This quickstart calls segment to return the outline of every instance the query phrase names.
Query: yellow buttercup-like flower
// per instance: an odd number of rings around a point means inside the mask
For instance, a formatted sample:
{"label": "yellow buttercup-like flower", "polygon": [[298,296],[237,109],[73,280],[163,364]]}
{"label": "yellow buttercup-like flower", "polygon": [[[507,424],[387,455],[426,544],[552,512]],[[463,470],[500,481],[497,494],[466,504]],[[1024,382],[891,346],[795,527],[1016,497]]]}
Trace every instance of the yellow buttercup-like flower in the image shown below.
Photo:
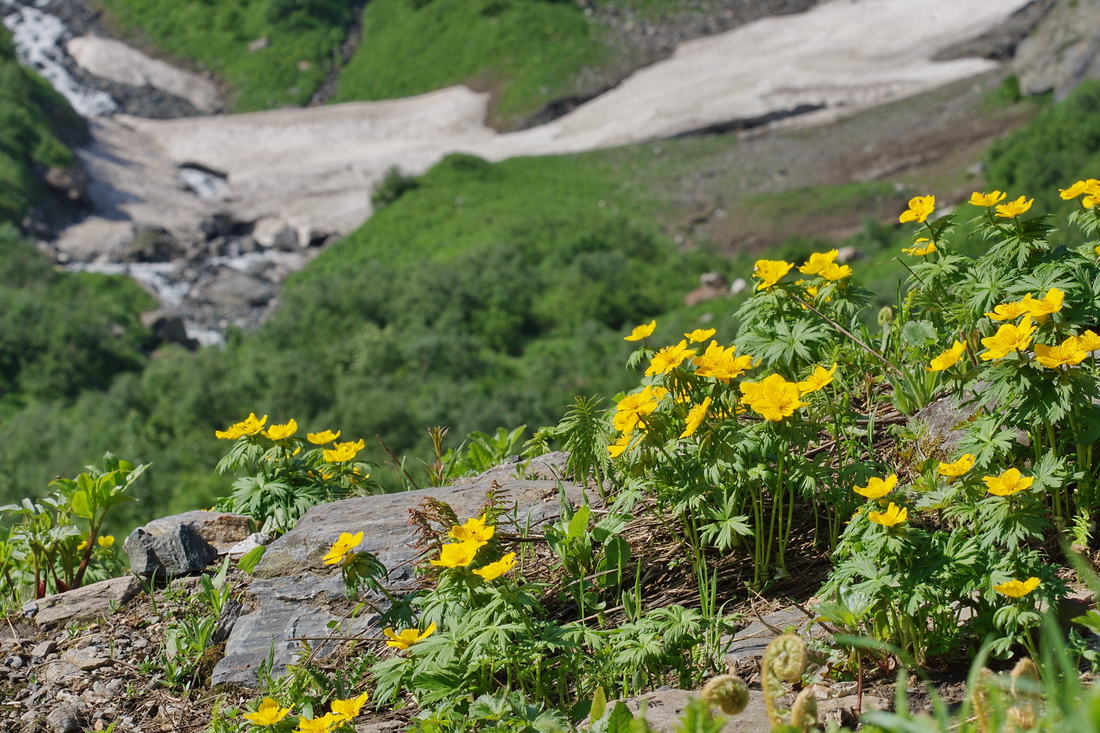
{"label": "yellow buttercup-like flower", "polygon": [[469,540],[460,542],[442,545],[439,559],[431,560],[432,565],[448,568],[456,568],[469,566],[473,561],[478,551],[486,543],[476,540]]}
{"label": "yellow buttercup-like flower", "polygon": [[903,248],[901,251],[912,256],[925,256],[933,253],[937,251],[936,244],[924,236],[915,240],[914,246],[909,248]]}
{"label": "yellow buttercup-like flower", "polygon": [[969,202],[971,205],[988,208],[998,204],[1006,198],[1006,193],[995,190],[987,194],[978,192],[973,192]]}
{"label": "yellow buttercup-like flower", "polygon": [[516,557],[516,553],[512,552],[505,555],[499,560],[474,570],[473,573],[481,577],[486,581],[491,581],[509,572],[514,568]]}
{"label": "yellow buttercup-like flower", "polygon": [[1064,200],[1069,200],[1078,197],[1087,191],[1087,182],[1084,180],[1079,180],[1066,189],[1059,189],[1060,193],[1060,197]]}
{"label": "yellow buttercup-like flower", "polygon": [[390,640],[385,643],[391,647],[401,650],[405,650],[433,634],[436,630],[436,624],[432,623],[422,634],[417,628],[403,630],[399,633],[395,633],[392,628],[388,628],[383,631],[383,635]]}
{"label": "yellow buttercup-like flower", "polygon": [[359,532],[353,535],[345,532],[340,534],[338,538],[333,544],[323,559],[323,564],[327,565],[331,565],[343,563],[352,554],[352,550],[362,542],[363,536],[363,532]]}
{"label": "yellow buttercup-like flower", "polygon": [[260,726],[268,726],[273,725],[283,720],[290,712],[288,708],[281,707],[277,701],[270,697],[265,697],[260,704],[256,712],[249,713],[245,713],[243,717],[255,725]]}
{"label": "yellow buttercup-like flower", "polygon": [[909,208],[899,216],[899,222],[903,223],[914,222],[923,223],[934,210],[935,206],[935,198],[933,195],[913,197],[909,202]]}
{"label": "yellow buttercup-like flower", "polygon": [[307,718],[303,717],[299,718],[298,728],[296,728],[295,733],[326,733],[344,722],[344,718],[342,716],[329,713],[318,718]]}
{"label": "yellow buttercup-like flower", "polygon": [[1063,291],[1057,288],[1050,288],[1041,300],[1037,300],[1029,294],[1020,301],[1021,306],[1039,323],[1043,323],[1049,315],[1058,312],[1062,309],[1065,295]]}
{"label": "yellow buttercup-like flower", "polygon": [[1084,208],[1091,208],[1100,202],[1100,180],[1096,179],[1089,179],[1085,180],[1079,180],[1067,189],[1060,189],[1060,195],[1062,199],[1067,200],[1079,197],[1083,194],[1086,194],[1081,203]]}
{"label": "yellow buttercup-like flower", "polygon": [[623,433],[615,442],[608,446],[608,451],[611,458],[618,458],[628,447],[631,437],[630,433]]}
{"label": "yellow buttercup-like flower", "polygon": [[257,418],[254,413],[252,413],[243,421],[235,424],[231,426],[224,431],[215,431],[216,438],[235,440],[240,437],[254,435],[262,431],[269,416],[265,415],[261,418]]}
{"label": "yellow buttercup-like flower", "polygon": [[724,383],[728,384],[730,380],[739,376],[752,367],[753,356],[749,355],[736,356],[736,346],[724,348],[712,341],[708,346],[704,353],[693,358],[696,374],[700,376],[714,378]]}
{"label": "yellow buttercup-like flower", "polygon": [[1023,301],[1014,301],[997,305],[992,312],[986,312],[985,315],[995,321],[1004,321],[1015,320],[1021,316],[1029,313],[1028,308],[1024,305]]}
{"label": "yellow buttercup-like flower", "polygon": [[761,278],[761,283],[757,286],[757,290],[766,290],[771,288],[789,272],[794,265],[785,261],[777,260],[757,260],[754,266],[753,277]]}
{"label": "yellow buttercup-like flower", "polygon": [[1034,477],[1024,477],[1018,469],[1010,468],[998,476],[984,476],[983,480],[987,486],[988,492],[1001,497],[1006,497],[1029,488],[1034,482]]}
{"label": "yellow buttercup-like flower", "polygon": [[640,423],[644,423],[645,417],[656,410],[660,402],[669,391],[664,388],[652,386],[645,387],[642,391],[625,396],[617,405],[617,409],[612,421],[613,427],[620,432],[631,433]]}
{"label": "yellow buttercup-like flower", "polygon": [[479,542],[483,544],[488,542],[493,536],[495,532],[495,526],[491,525],[486,525],[486,515],[484,514],[479,517],[468,519],[462,526],[452,526],[448,535],[459,542],[472,541]]}
{"label": "yellow buttercup-like flower", "polygon": [[962,342],[955,340],[952,346],[931,360],[930,366],[926,367],[926,371],[933,372],[944,371],[958,362],[967,346]]}
{"label": "yellow buttercup-like flower", "polygon": [[1094,352],[1100,350],[1100,335],[1091,330],[1087,330],[1082,334],[1078,335],[1078,344],[1081,349],[1087,352]]}
{"label": "yellow buttercup-like flower", "polygon": [[98,536],[96,541],[98,546],[106,548],[112,547],[115,543],[115,537],[111,535]]}
{"label": "yellow buttercup-like flower", "polygon": [[636,326],[628,336],[624,337],[624,340],[631,341],[640,341],[651,335],[654,331],[656,326],[655,320],[647,324]]}
{"label": "yellow buttercup-like flower", "polygon": [[692,407],[687,414],[685,422],[687,427],[679,437],[683,438],[690,437],[698,428],[702,423],[713,400],[708,396],[699,404]]}
{"label": "yellow buttercup-like flower", "polygon": [[963,475],[969,471],[974,465],[976,458],[973,454],[968,453],[951,463],[946,463],[940,462],[937,469],[939,474],[951,478],[955,478]]}
{"label": "yellow buttercup-like flower", "polygon": [[1020,598],[1029,594],[1037,588],[1040,584],[1040,579],[1036,577],[1030,577],[1025,581],[1020,581],[1014,579],[1002,584],[993,586],[995,591],[1012,598]]}
{"label": "yellow buttercup-like flower", "polygon": [[866,487],[856,486],[852,488],[854,492],[871,500],[877,500],[889,494],[897,485],[898,479],[896,474],[892,473],[884,479],[877,477],[871,477]]}
{"label": "yellow buttercup-like flower", "polygon": [[297,432],[298,426],[295,420],[291,419],[287,423],[283,424],[273,425],[262,433],[266,437],[272,440],[280,440],[291,437]]}
{"label": "yellow buttercup-like flower", "polygon": [[739,385],[743,396],[741,402],[769,421],[779,421],[792,414],[797,409],[810,403],[800,401],[801,393],[798,383],[789,382],[779,374],[772,374],[760,382],[743,382]]}
{"label": "yellow buttercup-like flower", "polygon": [[76,550],[78,552],[82,552],[88,547],[88,543],[86,539],[83,540],[77,545]]}
{"label": "yellow buttercup-like flower", "polygon": [[1026,199],[1023,195],[1017,199],[1005,204],[997,205],[995,210],[998,217],[1007,218],[1013,218],[1027,212],[1032,206],[1034,199]]}
{"label": "yellow buttercup-like flower", "polygon": [[983,338],[981,343],[989,349],[978,356],[983,360],[988,361],[1003,358],[1013,351],[1025,351],[1029,345],[1036,329],[1032,323],[1030,314],[1025,316],[1019,324],[1003,324],[994,336]]}
{"label": "yellow buttercup-like flower", "polygon": [[646,376],[650,376],[666,374],[676,368],[686,359],[694,355],[697,351],[687,348],[686,338],[675,345],[661,348],[654,356],[645,372]]}
{"label": "yellow buttercup-like flower", "polygon": [[887,527],[892,527],[907,521],[908,511],[906,508],[900,508],[891,501],[884,512],[872,511],[868,512],[868,519],[872,522]]}
{"label": "yellow buttercup-like flower", "polygon": [[834,263],[830,263],[823,268],[819,274],[825,279],[831,281],[837,281],[849,277],[852,273],[852,268],[848,265],[839,265]]}
{"label": "yellow buttercup-like flower", "polygon": [[798,382],[798,386],[801,396],[817,391],[822,389],[833,381],[833,377],[838,365],[834,362],[831,368],[827,369],[821,366],[816,366],[813,373],[806,380]]}
{"label": "yellow buttercup-like flower", "polygon": [[684,334],[687,340],[693,343],[701,343],[712,337],[716,333],[716,329],[697,329],[689,333]]}
{"label": "yellow buttercup-like flower", "polygon": [[323,460],[329,463],[338,463],[352,460],[365,446],[364,439],[352,442],[334,443],[333,449],[324,449],[322,452]]}
{"label": "yellow buttercup-like flower", "polygon": [[815,253],[811,254],[806,263],[798,268],[801,273],[811,275],[820,275],[827,266],[834,264],[839,252],[836,248],[823,253]]}
{"label": "yellow buttercup-like flower", "polygon": [[327,444],[340,437],[341,433],[340,431],[335,432],[335,433],[330,430],[323,430],[325,431],[314,433],[307,433],[307,440],[311,443],[318,446]]}
{"label": "yellow buttercup-like flower", "polygon": [[1046,368],[1057,368],[1064,365],[1078,365],[1087,357],[1089,352],[1081,347],[1079,338],[1071,336],[1060,344],[1052,346],[1037,344],[1034,349],[1036,361]]}
{"label": "yellow buttercup-like flower", "polygon": [[341,717],[345,722],[353,719],[358,716],[361,710],[368,698],[368,693],[365,692],[354,698],[344,700],[338,699],[333,701],[331,705],[331,713]]}

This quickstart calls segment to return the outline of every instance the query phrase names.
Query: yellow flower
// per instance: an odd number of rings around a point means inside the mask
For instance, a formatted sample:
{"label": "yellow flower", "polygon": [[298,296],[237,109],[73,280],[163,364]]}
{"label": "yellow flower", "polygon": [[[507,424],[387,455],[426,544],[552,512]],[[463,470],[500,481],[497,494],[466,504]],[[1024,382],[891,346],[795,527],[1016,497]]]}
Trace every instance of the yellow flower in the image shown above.
{"label": "yellow flower", "polygon": [[1034,199],[1027,200],[1023,195],[1017,199],[1008,203],[996,206],[996,216],[1004,218],[1013,218],[1027,212],[1032,206]]}
{"label": "yellow flower", "polygon": [[1060,344],[1052,346],[1037,344],[1034,349],[1036,361],[1047,368],[1057,368],[1063,365],[1078,365],[1087,357],[1089,352],[1081,347],[1079,338],[1071,336]]}
{"label": "yellow flower", "polygon": [[499,560],[495,562],[487,564],[481,568],[473,570],[473,573],[481,577],[486,581],[491,581],[509,572],[515,566],[516,553],[512,552],[505,555]]}
{"label": "yellow flower", "polygon": [[1026,350],[1036,329],[1032,324],[1030,314],[1025,316],[1018,325],[1010,324],[1003,324],[994,336],[983,338],[981,343],[989,349],[979,355],[982,360],[988,361],[1003,358],[1013,351],[1021,351]]}
{"label": "yellow flower", "polygon": [[646,376],[666,374],[679,366],[683,361],[697,353],[692,349],[688,349],[686,340],[681,340],[678,344],[660,349],[653,357],[650,364],[645,373]]}
{"label": "yellow flower", "polygon": [[249,417],[245,420],[231,426],[224,431],[215,431],[216,438],[223,439],[236,440],[237,438],[248,435],[254,435],[262,431],[269,416],[266,415],[261,418],[257,418],[254,413],[250,413]]}
{"label": "yellow flower", "polygon": [[432,623],[422,634],[415,628],[403,630],[399,634],[394,632],[393,628],[388,628],[383,631],[384,636],[390,640],[385,643],[389,646],[401,650],[406,650],[411,646],[423,640],[434,633],[436,629],[436,624]]}
{"label": "yellow flower", "polygon": [[909,202],[909,208],[899,216],[899,222],[903,223],[912,222],[924,223],[935,207],[935,198],[933,195],[913,197]]}
{"label": "yellow flower", "polygon": [[340,437],[341,433],[340,430],[334,433],[330,430],[323,430],[325,431],[314,433],[307,433],[307,438],[310,443],[320,446],[331,442]]}
{"label": "yellow flower", "polygon": [[1027,595],[1033,591],[1039,586],[1040,582],[1039,578],[1035,577],[1030,577],[1025,581],[1020,581],[1014,579],[1002,584],[993,586],[995,591],[1012,598],[1020,598]]}
{"label": "yellow flower", "polygon": [[655,411],[661,401],[668,391],[662,387],[647,386],[640,392],[625,396],[617,405],[617,411],[613,418],[613,427],[623,433],[631,433],[646,416]]}
{"label": "yellow flower", "polygon": [[687,340],[693,343],[701,343],[712,337],[716,333],[716,329],[697,329],[689,333],[684,334]]}
{"label": "yellow flower", "polygon": [[333,544],[323,559],[323,564],[327,565],[331,565],[343,563],[350,555],[355,554],[350,552],[361,543],[363,538],[363,532],[359,532],[354,535],[345,532],[340,534],[338,538]]}
{"label": "yellow flower", "polygon": [[318,718],[311,719],[303,717],[299,718],[298,727],[294,733],[327,733],[333,728],[343,723],[345,719],[341,716],[330,713]]}
{"label": "yellow flower", "polygon": [[886,527],[892,527],[904,522],[907,520],[908,512],[906,508],[900,508],[891,501],[884,512],[872,511],[868,512],[868,520]]}
{"label": "yellow flower", "polygon": [[81,552],[87,548],[88,544],[87,539],[83,540],[77,545],[76,550],[77,552]]}
{"label": "yellow flower", "polygon": [[104,535],[97,538],[97,542],[98,546],[106,548],[112,547],[115,543],[115,537],[112,535]]}
{"label": "yellow flower", "polygon": [[466,567],[472,563],[478,551],[485,543],[477,540],[467,540],[462,542],[446,544],[442,546],[439,559],[431,560],[431,564],[442,567],[451,568]]}
{"label": "yellow flower", "polygon": [[796,409],[810,404],[799,400],[801,395],[798,383],[789,382],[779,374],[772,374],[760,382],[742,382],[739,387],[743,395],[742,402],[769,421],[779,421],[792,414]]}
{"label": "yellow flower", "polygon": [[754,264],[753,277],[760,278],[762,282],[757,286],[757,290],[764,290],[769,289],[785,276],[792,269],[793,264],[785,261],[777,260],[767,260],[761,259]]}
{"label": "yellow flower", "polygon": [[1006,193],[995,190],[987,194],[977,192],[973,192],[969,202],[971,205],[988,208],[998,204],[1006,198]]}
{"label": "yellow flower", "polygon": [[936,372],[943,371],[951,367],[958,362],[967,346],[962,342],[955,340],[952,346],[946,350],[940,353],[937,357],[933,358],[926,370],[930,372]]}
{"label": "yellow flower", "polygon": [[858,486],[853,487],[854,492],[861,495],[870,500],[876,500],[881,498],[891,492],[896,486],[898,480],[896,473],[891,473],[885,480],[878,477],[873,477],[869,479],[868,485],[864,487]]}
{"label": "yellow flower", "polygon": [[272,440],[281,440],[292,436],[296,433],[298,426],[295,420],[291,419],[286,424],[274,425],[261,433],[266,437]]}
{"label": "yellow flower", "polygon": [[955,478],[961,476],[969,471],[973,466],[975,462],[975,455],[967,453],[952,463],[946,463],[940,462],[937,469],[939,474],[951,478]]}
{"label": "yellow flower", "polygon": [[811,275],[820,275],[825,268],[829,265],[834,264],[839,252],[836,248],[823,253],[812,253],[806,263],[798,268],[801,273]]}
{"label": "yellow flower", "polygon": [[1044,322],[1048,316],[1061,310],[1064,299],[1064,292],[1057,288],[1050,288],[1041,301],[1037,300],[1029,294],[1019,303],[1038,323]]}
{"label": "yellow flower", "polygon": [[343,700],[334,700],[331,705],[331,713],[342,718],[345,721],[349,721],[357,717],[368,698],[368,693],[364,692],[359,697]]}
{"label": "yellow flower", "polygon": [[260,726],[269,726],[279,722],[285,718],[290,712],[288,708],[282,708],[277,701],[270,697],[265,697],[260,704],[256,712],[246,713],[243,717],[255,725]]}
{"label": "yellow flower", "polygon": [[915,240],[914,247],[908,248],[903,248],[901,251],[912,256],[925,256],[933,253],[937,251],[935,243],[925,237],[921,237]]}
{"label": "yellow flower", "polygon": [[359,451],[363,449],[365,445],[363,439],[352,442],[334,443],[333,449],[324,449],[322,453],[324,461],[331,463],[337,463],[349,461],[355,457]]}
{"label": "yellow flower", "polygon": [[686,428],[679,437],[682,438],[690,437],[698,428],[702,423],[712,402],[711,397],[707,396],[700,404],[694,406],[690,409],[686,418]]}
{"label": "yellow flower", "polygon": [[1100,335],[1091,330],[1087,330],[1078,336],[1079,348],[1087,352],[1094,352],[1100,350]]}
{"label": "yellow flower", "polygon": [[654,332],[656,324],[655,320],[647,324],[637,326],[632,330],[631,334],[624,338],[624,340],[631,341],[639,341],[644,339],[651,335]]}
{"label": "yellow flower", "polygon": [[837,363],[834,362],[830,370],[820,366],[816,366],[812,375],[805,380],[797,383],[800,392],[800,396],[822,389],[833,381],[833,376],[837,368]]}
{"label": "yellow flower", "polygon": [[736,346],[724,348],[715,342],[711,342],[704,353],[693,358],[697,375],[705,377],[711,377],[728,384],[731,379],[739,376],[752,367],[752,355],[735,356]]}
{"label": "yellow flower", "polygon": [[608,446],[608,451],[611,458],[617,458],[625,451],[629,444],[631,437],[629,433],[623,433],[614,443]]}
{"label": "yellow flower", "polygon": [[986,312],[985,315],[995,321],[1003,321],[1014,320],[1030,312],[1022,300],[1018,301],[1009,302],[997,305],[992,312]]}
{"label": "yellow flower", "polygon": [[1010,468],[998,476],[984,476],[983,480],[987,486],[988,492],[1001,497],[1006,497],[1028,488],[1034,483],[1034,477],[1023,477],[1020,471],[1014,468]]}
{"label": "yellow flower", "polygon": [[1068,200],[1076,198],[1087,191],[1087,182],[1084,180],[1079,180],[1066,189],[1059,189],[1060,193],[1060,197],[1064,200]]}
{"label": "yellow flower", "polygon": [[484,514],[479,517],[468,519],[462,526],[452,526],[448,535],[459,542],[474,541],[483,544],[487,543],[493,536],[495,532],[495,526],[485,524],[486,520],[486,515]]}

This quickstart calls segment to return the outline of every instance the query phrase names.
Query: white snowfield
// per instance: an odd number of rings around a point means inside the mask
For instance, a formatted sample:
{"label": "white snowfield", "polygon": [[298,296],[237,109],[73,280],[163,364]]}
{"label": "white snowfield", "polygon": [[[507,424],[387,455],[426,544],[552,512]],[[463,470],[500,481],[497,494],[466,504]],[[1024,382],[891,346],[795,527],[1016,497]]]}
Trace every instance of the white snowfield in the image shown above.
{"label": "white snowfield", "polygon": [[[487,97],[460,86],[401,100],[160,121],[125,117],[97,119],[94,124],[96,142],[83,156],[98,183],[98,195],[114,207],[115,226],[130,226],[126,219],[191,231],[202,215],[224,210],[241,220],[275,217],[297,230],[303,243],[320,234],[344,234],[356,228],[370,215],[370,190],[392,165],[409,174],[421,173],[450,152],[467,152],[495,161],[512,157],[580,152],[660,138],[812,105],[817,111],[788,118],[783,124],[812,125],[985,72],[997,65],[983,58],[932,62],[938,51],[988,31],[1030,2],[1026,0],[830,0],[805,13],[757,20],[727,33],[686,43],[671,57],[635,73],[616,88],[547,125],[502,135],[484,125]],[[228,181],[219,201],[204,201],[180,188],[175,167],[188,162],[226,173]],[[90,232],[78,226],[63,235],[60,249],[87,247]]]}

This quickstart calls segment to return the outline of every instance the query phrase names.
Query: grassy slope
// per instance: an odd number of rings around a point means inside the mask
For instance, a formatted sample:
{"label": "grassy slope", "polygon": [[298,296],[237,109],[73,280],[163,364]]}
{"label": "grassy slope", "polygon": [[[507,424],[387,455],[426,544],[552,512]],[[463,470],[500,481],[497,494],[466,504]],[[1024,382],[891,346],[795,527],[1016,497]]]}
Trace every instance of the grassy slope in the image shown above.
{"label": "grassy slope", "polygon": [[[235,110],[248,111],[307,103],[330,69],[352,19],[350,4],[344,0],[170,0],[95,0],[97,7],[104,12],[106,22],[128,39],[174,58],[212,72],[231,86]],[[267,47],[257,51],[249,51],[249,44],[261,38],[269,39]]]}

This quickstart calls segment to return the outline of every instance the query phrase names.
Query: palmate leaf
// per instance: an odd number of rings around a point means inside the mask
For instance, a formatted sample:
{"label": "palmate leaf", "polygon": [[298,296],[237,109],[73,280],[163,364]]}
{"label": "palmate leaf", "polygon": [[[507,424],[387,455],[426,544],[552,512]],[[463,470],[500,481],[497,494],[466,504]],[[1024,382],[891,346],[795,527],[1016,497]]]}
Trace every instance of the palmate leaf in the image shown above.
{"label": "palmate leaf", "polygon": [[981,467],[992,465],[1010,452],[1016,445],[1017,433],[1014,429],[1002,426],[997,415],[985,414],[976,418],[968,425],[959,445],[959,452],[974,454],[976,466]]}
{"label": "palmate leaf", "polygon": [[828,327],[817,322],[799,319],[794,321],[782,320],[769,325],[768,330],[754,330],[745,334],[739,347],[739,353],[752,353],[769,365],[778,365],[798,368],[816,360],[819,345],[829,340],[832,332]]}

